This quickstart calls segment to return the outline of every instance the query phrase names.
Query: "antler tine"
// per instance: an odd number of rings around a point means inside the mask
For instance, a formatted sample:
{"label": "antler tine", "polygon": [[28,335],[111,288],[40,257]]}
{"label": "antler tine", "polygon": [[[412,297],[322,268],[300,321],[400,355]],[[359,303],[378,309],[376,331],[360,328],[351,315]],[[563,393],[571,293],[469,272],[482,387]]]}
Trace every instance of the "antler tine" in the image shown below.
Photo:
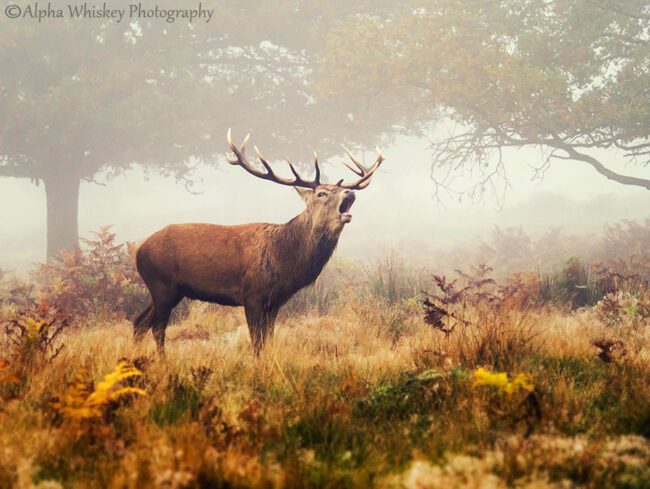
{"label": "antler tine", "polygon": [[344,165],[354,173],[359,176],[364,176],[364,173],[353,167],[347,163],[346,162],[342,162]]}
{"label": "antler tine", "polygon": [[314,150],[314,157],[315,173],[314,182],[316,185],[320,185],[320,179],[321,171],[319,165],[317,153]]}
{"label": "antler tine", "polygon": [[379,165],[383,162],[385,158],[384,158],[382,153],[378,145],[377,146],[376,144],[375,149],[377,153],[377,161],[379,162],[378,165]]}
{"label": "antler tine", "polygon": [[237,147],[232,138],[231,128],[229,129],[227,135],[227,139],[228,145],[231,150],[235,155],[236,159],[232,159],[228,158],[228,162],[233,165],[238,165],[242,166],[248,170],[248,168],[252,168],[246,159],[244,155],[245,148],[248,142],[250,134],[245,137],[243,142],[241,148],[237,148]]}
{"label": "antler tine", "polygon": [[287,157],[287,161],[289,165],[291,171],[297,180],[301,178],[297,171],[290,160]]}
{"label": "antler tine", "polygon": [[336,186],[348,189],[361,190],[366,188],[370,184],[371,178],[384,161],[384,157],[378,147],[376,147],[377,154],[377,158],[374,164],[369,169],[359,163],[344,145],[343,148],[353,162],[359,169],[358,171],[344,162],[347,167],[357,175],[361,177],[357,181],[345,184],[342,180]]}
{"label": "antler tine", "polygon": [[[232,139],[232,135],[230,127],[227,133],[227,142],[230,149],[234,152],[236,148],[236,147]],[[233,165],[238,163],[238,160],[234,160],[230,158],[227,158],[228,162]]]}
{"label": "antler tine", "polygon": [[347,167],[351,169],[354,173],[360,176],[363,176],[367,170],[364,166],[359,163],[348,148],[344,145],[341,145],[351,160],[359,170],[359,171],[356,170],[351,168],[347,163],[344,163]]}
{"label": "antler tine", "polygon": [[272,176],[274,175],[272,168],[261,153],[257,146],[254,146],[254,149],[257,156],[260,161],[267,171],[268,174]]}
{"label": "antler tine", "polygon": [[250,133],[246,136],[240,148],[236,146],[232,139],[231,128],[227,133],[227,138],[228,146],[235,155],[236,159],[228,159],[228,162],[233,165],[237,165],[243,168],[249,173],[257,177],[284,185],[298,187],[310,188],[315,189],[319,184],[320,170],[317,165],[317,173],[315,181],[306,181],[300,176],[293,165],[289,162],[290,167],[295,179],[289,179],[278,176],[273,170],[271,166],[261,153],[257,146],[253,146],[256,154],[266,171],[262,171],[254,167],[245,157],[245,149],[250,137]]}
{"label": "antler tine", "polygon": [[240,150],[243,154],[250,139],[250,133],[247,133],[240,147]]}

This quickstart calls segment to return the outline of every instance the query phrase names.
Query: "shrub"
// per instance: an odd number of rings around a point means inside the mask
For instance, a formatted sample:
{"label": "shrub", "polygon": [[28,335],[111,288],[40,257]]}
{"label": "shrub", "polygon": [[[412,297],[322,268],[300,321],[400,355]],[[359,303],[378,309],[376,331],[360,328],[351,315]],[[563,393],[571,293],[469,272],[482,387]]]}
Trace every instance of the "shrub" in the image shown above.
{"label": "shrub", "polygon": [[647,288],[647,278],[637,271],[641,269],[633,259],[626,261],[620,260],[606,265],[600,262],[594,262],[588,267],[584,266],[577,257],[572,257],[566,260],[562,270],[558,273],[539,276],[539,302],[574,309],[593,306],[606,297],[622,293],[629,296],[642,296]]}
{"label": "shrub", "polygon": [[600,247],[597,259],[604,261],[615,262],[619,261],[636,262],[635,272],[644,275],[646,279],[650,278],[650,219],[646,219],[643,223],[628,220],[612,225],[606,226],[600,243]]}
{"label": "shrub", "polygon": [[20,310],[12,312],[4,320],[4,347],[5,355],[10,358],[12,363],[24,373],[28,369],[40,366],[44,363],[48,363],[58,356],[65,346],[60,340],[60,335],[68,325],[68,319],[62,315],[57,309],[42,301],[38,304],[31,301],[28,307],[23,305]]}
{"label": "shrub", "polygon": [[84,420],[97,419],[107,415],[111,411],[116,409],[122,401],[135,395],[143,395],[147,393],[139,387],[119,385],[140,376],[142,372],[125,361],[120,361],[112,372],[106,375],[96,386],[85,379],[87,373],[82,369],[77,374],[77,378],[67,387],[66,392],[59,396],[50,406],[68,420]]}
{"label": "shrub", "polygon": [[489,392],[485,392],[488,400],[488,412],[495,421],[499,421],[510,418],[510,421],[513,425],[521,421],[526,422],[527,428],[526,434],[530,434],[536,423],[540,421],[542,416],[540,403],[532,380],[527,374],[521,373],[509,379],[507,372],[492,372],[483,368],[478,368],[473,373],[473,384],[475,388],[487,388]]}
{"label": "shrub", "polygon": [[9,280],[0,281],[0,320],[11,316],[20,311],[32,307],[34,303],[34,295],[35,286],[21,281],[14,277],[13,279]]}
{"label": "shrub", "polygon": [[148,301],[148,293],[134,266],[128,250],[128,245],[115,243],[115,234],[110,232],[110,227],[104,227],[95,233],[95,239],[82,239],[83,246],[73,252],[63,252],[57,259],[39,266],[34,275],[35,282],[39,284],[37,293],[40,298],[55,306],[66,314],[77,319],[92,317],[110,320],[132,316],[144,309]]}
{"label": "shrub", "polygon": [[596,311],[599,318],[607,325],[614,326],[627,322],[634,326],[650,324],[650,294],[647,293],[636,296],[623,292],[617,292],[608,294],[596,304]]}
{"label": "shrub", "polygon": [[428,292],[422,303],[425,315],[424,319],[434,330],[444,334],[443,342],[445,346],[438,351],[449,351],[450,343],[454,345],[461,364],[472,366],[483,364],[509,369],[524,355],[533,349],[532,341],[537,334],[527,321],[530,292],[523,286],[523,282],[510,282],[505,286],[500,286],[489,276],[493,270],[484,264],[480,264],[470,274],[457,270],[458,277],[450,281],[444,276],[433,275],[434,287]]}
{"label": "shrub", "polygon": [[496,282],[488,276],[493,270],[484,264],[473,268],[473,274],[468,274],[456,269],[458,277],[450,282],[445,276],[433,275],[433,287],[426,295],[423,302],[425,313],[425,321],[434,328],[448,335],[454,331],[458,325],[467,326],[484,322],[485,315],[493,315],[505,305],[503,298],[496,293]]}

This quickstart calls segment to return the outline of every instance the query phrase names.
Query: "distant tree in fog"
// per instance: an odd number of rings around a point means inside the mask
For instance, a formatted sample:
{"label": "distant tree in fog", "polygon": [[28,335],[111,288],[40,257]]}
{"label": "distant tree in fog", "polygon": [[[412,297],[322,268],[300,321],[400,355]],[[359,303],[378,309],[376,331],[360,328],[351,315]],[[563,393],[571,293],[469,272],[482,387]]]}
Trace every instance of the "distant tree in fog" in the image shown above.
{"label": "distant tree in fog", "polygon": [[[76,246],[78,237],[77,214],[80,183],[109,178],[137,164],[188,183],[191,170],[197,162],[213,162],[225,149],[225,135],[229,126],[241,137],[249,130],[271,157],[308,157],[308,149],[317,149],[327,157],[339,143],[368,143],[384,123],[357,125],[345,107],[321,102],[311,88],[313,62],[325,45],[323,34],[347,15],[398,3],[365,1],[352,4],[339,0],[320,5],[288,0],[261,1],[228,0],[210,3],[217,10],[212,24],[195,23],[191,28],[178,21],[171,25],[163,20],[115,23],[96,20],[47,20],[42,23],[26,19],[0,19],[0,177],[27,178],[44,185],[47,201],[47,256]],[[128,1],[111,2],[110,8],[123,7]],[[177,9],[178,2],[166,2]]]}
{"label": "distant tree in fog", "polygon": [[477,248],[476,258],[472,261],[475,263],[487,263],[499,273],[503,273],[513,271],[520,271],[530,269],[535,263],[532,240],[522,227],[510,227],[503,229],[495,225],[487,241],[482,241]]}
{"label": "distant tree in fog", "polygon": [[[457,129],[433,143],[433,176],[439,191],[477,196],[490,189],[499,194],[507,182],[502,148],[540,147],[546,151],[547,159],[537,170],[541,176],[552,160],[563,160],[565,164],[587,164],[603,176],[619,183],[650,189],[650,176],[640,177],[618,173],[609,168],[600,149],[618,150],[641,169],[650,165],[650,4],[645,0],[575,0],[559,1],[537,0],[417,0],[402,6],[390,16],[375,15],[355,16],[331,33],[329,53],[322,64],[322,91],[339,103],[344,99],[353,114],[384,121],[394,134],[431,135],[434,121],[443,121]],[[452,184],[460,174],[473,176],[473,185],[460,189]]]}

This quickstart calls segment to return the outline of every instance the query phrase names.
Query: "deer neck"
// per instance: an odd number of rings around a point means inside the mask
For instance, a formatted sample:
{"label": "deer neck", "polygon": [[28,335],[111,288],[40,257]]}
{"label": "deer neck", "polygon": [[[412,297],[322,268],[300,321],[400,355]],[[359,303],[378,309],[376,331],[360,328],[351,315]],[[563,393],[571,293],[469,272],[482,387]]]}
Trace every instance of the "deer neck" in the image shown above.
{"label": "deer neck", "polygon": [[340,233],[331,234],[326,228],[315,226],[310,214],[306,211],[284,225],[278,236],[277,244],[279,245],[276,249],[281,260],[291,268],[297,287],[302,287],[311,283],[315,280],[331,257],[337,245]]}

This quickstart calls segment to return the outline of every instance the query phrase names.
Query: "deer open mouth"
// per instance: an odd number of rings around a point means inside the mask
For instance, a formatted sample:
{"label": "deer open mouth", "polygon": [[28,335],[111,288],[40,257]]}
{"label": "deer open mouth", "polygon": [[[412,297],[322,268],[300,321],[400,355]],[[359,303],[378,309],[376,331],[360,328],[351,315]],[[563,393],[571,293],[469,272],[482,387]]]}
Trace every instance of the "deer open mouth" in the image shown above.
{"label": "deer open mouth", "polygon": [[341,219],[344,223],[348,223],[351,221],[352,217],[351,213],[349,212],[355,200],[355,196],[354,193],[348,193],[342,200],[339,207],[339,211]]}

